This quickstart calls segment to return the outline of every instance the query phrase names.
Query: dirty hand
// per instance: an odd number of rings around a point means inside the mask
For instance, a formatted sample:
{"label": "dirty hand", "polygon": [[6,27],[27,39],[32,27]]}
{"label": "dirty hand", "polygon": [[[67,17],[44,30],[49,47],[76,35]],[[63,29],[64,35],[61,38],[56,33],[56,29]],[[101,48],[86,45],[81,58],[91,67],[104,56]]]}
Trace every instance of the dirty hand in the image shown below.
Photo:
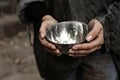
{"label": "dirty hand", "polygon": [[51,27],[51,25],[55,24],[56,23],[58,22],[52,17],[53,16],[47,15],[43,17],[42,20],[41,26],[39,30],[39,39],[42,45],[50,52],[51,52],[51,54],[58,56],[62,55],[61,54],[59,50],[60,49],[57,49],[55,45],[47,41],[45,37],[47,29]]}
{"label": "dirty hand", "polygon": [[104,42],[103,30],[103,26],[102,25],[98,20],[94,19],[90,21],[88,25],[91,27],[92,27],[92,29],[88,34],[86,37],[86,40],[89,42],[87,43],[78,44],[72,47],[69,51],[69,56],[78,57],[86,56],[95,51],[101,48],[101,46]]}

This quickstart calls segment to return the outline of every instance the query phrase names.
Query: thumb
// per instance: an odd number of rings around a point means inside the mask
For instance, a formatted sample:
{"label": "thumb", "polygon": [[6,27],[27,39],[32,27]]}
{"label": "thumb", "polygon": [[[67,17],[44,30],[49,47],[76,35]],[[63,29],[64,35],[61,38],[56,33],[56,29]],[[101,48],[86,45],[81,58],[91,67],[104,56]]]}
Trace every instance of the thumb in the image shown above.
{"label": "thumb", "polygon": [[46,34],[47,27],[45,26],[49,26],[45,23],[47,22],[43,22],[41,25],[39,32],[41,38],[44,38]]}
{"label": "thumb", "polygon": [[86,40],[89,42],[95,39],[98,35],[102,29],[102,25],[95,21],[94,20],[91,24],[93,25],[89,25],[93,28],[91,30],[86,37]]}

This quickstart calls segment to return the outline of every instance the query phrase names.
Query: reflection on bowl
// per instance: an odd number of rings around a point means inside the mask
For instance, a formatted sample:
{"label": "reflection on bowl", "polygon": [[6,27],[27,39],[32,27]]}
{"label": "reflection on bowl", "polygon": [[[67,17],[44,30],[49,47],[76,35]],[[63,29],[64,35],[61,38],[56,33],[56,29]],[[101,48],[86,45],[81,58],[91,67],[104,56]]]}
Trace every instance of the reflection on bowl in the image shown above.
{"label": "reflection on bowl", "polygon": [[74,21],[64,21],[66,22],[62,22],[52,25],[51,28],[49,28],[46,34],[46,36],[47,40],[53,43],[60,49],[63,54],[67,54],[69,49],[74,45],[80,43],[84,42],[85,40],[86,35],[88,32],[88,25],[82,22]]}

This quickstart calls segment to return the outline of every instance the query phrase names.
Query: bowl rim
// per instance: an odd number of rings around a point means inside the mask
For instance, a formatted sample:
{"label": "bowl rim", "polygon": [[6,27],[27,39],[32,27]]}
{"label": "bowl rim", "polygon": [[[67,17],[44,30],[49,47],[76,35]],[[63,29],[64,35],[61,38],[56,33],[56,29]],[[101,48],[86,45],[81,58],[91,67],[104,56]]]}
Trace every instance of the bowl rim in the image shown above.
{"label": "bowl rim", "polygon": [[[75,21],[61,21],[63,22],[59,22],[52,25],[53,27],[48,28],[48,30],[47,29],[46,34],[49,32],[49,29],[51,29],[56,26],[63,23],[74,23],[81,24],[79,23],[86,25],[88,28],[88,26],[85,22]],[[45,35],[45,37],[47,40],[48,41],[54,44],[63,45],[71,45],[83,43],[85,41],[86,41],[85,37],[84,40],[80,41],[80,42],[68,44],[69,43],[64,44],[51,41],[47,36],[48,35]]]}

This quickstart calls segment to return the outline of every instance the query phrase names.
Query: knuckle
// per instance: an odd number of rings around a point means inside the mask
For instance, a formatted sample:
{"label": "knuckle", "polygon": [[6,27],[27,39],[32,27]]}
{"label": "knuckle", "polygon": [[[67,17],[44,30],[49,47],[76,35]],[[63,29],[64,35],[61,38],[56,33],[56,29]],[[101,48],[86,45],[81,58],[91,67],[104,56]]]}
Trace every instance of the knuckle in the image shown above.
{"label": "knuckle", "polygon": [[98,49],[101,49],[101,46],[99,46]]}
{"label": "knuckle", "polygon": [[89,49],[93,48],[93,45],[83,45],[82,44],[81,49]]}
{"label": "knuckle", "polygon": [[39,29],[39,34],[43,32],[41,31],[43,30]]}
{"label": "knuckle", "polygon": [[93,45],[88,46],[85,48],[89,49],[92,49],[93,47]]}
{"label": "knuckle", "polygon": [[104,44],[104,40],[103,39],[100,41],[100,45]]}
{"label": "knuckle", "polygon": [[92,38],[95,39],[97,35],[94,34],[96,33],[92,34]]}
{"label": "knuckle", "polygon": [[104,44],[104,40],[103,42],[102,40],[101,45]]}
{"label": "knuckle", "polygon": [[49,46],[49,43],[45,43],[46,46]]}
{"label": "knuckle", "polygon": [[94,39],[97,35],[97,31],[94,30],[92,34],[92,36]]}
{"label": "knuckle", "polygon": [[90,52],[91,51],[88,51],[84,54],[88,55]]}

